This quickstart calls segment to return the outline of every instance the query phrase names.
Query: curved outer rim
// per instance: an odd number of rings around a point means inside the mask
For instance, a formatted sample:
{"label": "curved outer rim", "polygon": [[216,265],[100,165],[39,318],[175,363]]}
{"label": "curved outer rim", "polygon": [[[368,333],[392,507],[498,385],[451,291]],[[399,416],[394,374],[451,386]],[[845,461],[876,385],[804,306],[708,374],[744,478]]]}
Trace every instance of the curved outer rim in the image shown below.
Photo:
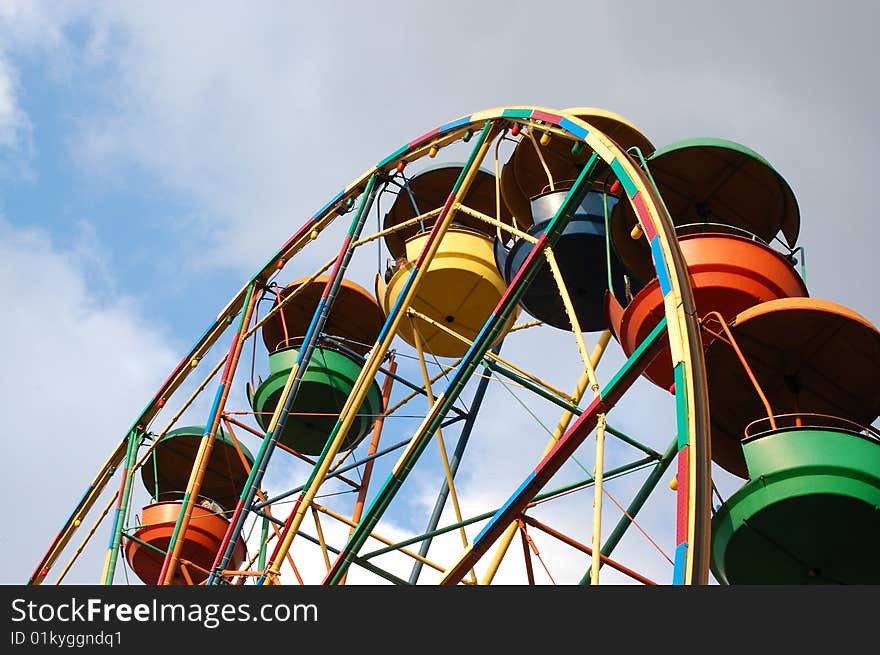
{"label": "curved outer rim", "polygon": [[[616,113],[601,108],[580,106],[563,109],[562,114],[575,117],[599,130],[605,130],[604,134],[622,148],[628,151],[634,147],[638,148],[643,157],[649,157],[655,149],[653,144],[631,121]],[[523,185],[522,181],[518,179],[519,169],[523,149],[532,150],[526,142],[521,141],[514,149],[501,171],[502,207],[509,207],[510,213],[516,213],[515,208],[523,214],[518,221],[520,229],[527,231],[535,222],[531,209],[531,203],[535,197],[536,190]]]}
{"label": "curved outer rim", "polygon": [[[355,200],[364,191],[371,176],[391,173],[401,161],[410,162],[426,154],[433,145],[450,143],[489,121],[507,121],[529,127],[553,128],[584,142],[615,172],[652,247],[652,257],[663,291],[668,340],[676,373],[676,395],[678,446],[677,532],[674,577],[674,584],[708,584],[711,493],[708,404],[705,372],[699,327],[685,262],[677,243],[671,219],[647,177],[621,147],[594,127],[577,117],[555,109],[531,106],[493,108],[456,119],[431,130],[398,148],[343,189],[302,225],[233,297],[173,371],[135,421],[130,430],[143,430],[173,393],[196,367],[189,364],[201,358],[226,330],[243,307],[250,285],[265,281],[285,264],[338,216],[347,199]],[[42,559],[29,583],[40,584],[76,528],[74,520],[88,511],[125,455],[128,433],[95,478]]]}

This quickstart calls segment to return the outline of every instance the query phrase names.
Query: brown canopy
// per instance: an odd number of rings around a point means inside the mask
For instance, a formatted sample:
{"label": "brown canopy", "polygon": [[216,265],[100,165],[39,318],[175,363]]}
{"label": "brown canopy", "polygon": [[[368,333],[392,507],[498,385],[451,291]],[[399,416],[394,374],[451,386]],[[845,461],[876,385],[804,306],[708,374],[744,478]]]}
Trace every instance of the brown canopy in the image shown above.
{"label": "brown canopy", "polygon": [[[676,142],[657,151],[648,160],[648,168],[675,226],[710,223],[706,230],[743,230],[768,243],[781,232],[790,247],[794,247],[798,236],[800,221],[798,205],[789,185],[762,156],[740,144],[720,139],[702,138]],[[612,213],[611,222],[612,242],[620,258],[636,277],[645,282],[654,275],[649,243],[643,238],[634,241],[630,234],[637,221],[631,203],[619,202]]]}
{"label": "brown canopy", "polygon": [[[518,225],[525,230],[534,223],[530,203],[532,198],[549,190],[549,179],[531,139],[524,137],[516,147],[501,172],[501,187],[504,200],[512,212]],[[653,145],[633,124],[623,117],[599,108],[577,107],[564,110],[564,114],[576,116],[605,134],[623,148],[638,146],[646,158],[654,150]],[[573,141],[555,135],[546,146],[539,146],[556,189],[567,188],[577,177],[591,153],[586,147],[577,154],[571,152]]]}
{"label": "brown canopy", "polygon": [[[880,369],[880,334],[869,321],[852,310],[832,302],[810,298],[787,298],[762,303],[740,313],[731,324],[731,331],[767,398],[774,415],[794,413],[815,413],[846,419],[865,426],[871,424],[880,414],[880,386],[876,383]],[[713,459],[728,471],[745,477],[745,467],[740,444],[748,424],[767,415],[763,405],[733,349],[721,340],[717,340],[706,350],[706,364],[709,388]]]}
{"label": "brown canopy", "polygon": [[[375,341],[384,322],[384,316],[377,302],[366,289],[344,278],[339,288],[323,332],[344,339],[347,346],[361,353],[366,353]],[[295,345],[295,340],[305,335],[329,277],[323,274],[308,284],[277,313],[262,326],[263,340],[270,353],[286,345]],[[287,285],[279,294],[282,300],[302,286],[307,278],[302,278]],[[273,307],[279,303],[277,297]]]}
{"label": "brown canopy", "polygon": [[[383,219],[383,228],[387,229],[435,209],[443,207],[452,191],[464,165],[460,163],[446,163],[424,169],[409,180],[409,189],[399,189],[397,197]],[[495,218],[497,211],[495,176],[487,170],[479,169],[462,203],[468,207]],[[385,242],[392,257],[398,258],[405,255],[405,242],[424,229],[430,229],[436,221],[436,216],[425,221],[423,226],[415,224],[384,236]],[[490,224],[459,211],[454,218],[456,223],[488,235],[495,235],[495,228]],[[509,210],[501,202],[501,221],[510,224],[511,220]]]}

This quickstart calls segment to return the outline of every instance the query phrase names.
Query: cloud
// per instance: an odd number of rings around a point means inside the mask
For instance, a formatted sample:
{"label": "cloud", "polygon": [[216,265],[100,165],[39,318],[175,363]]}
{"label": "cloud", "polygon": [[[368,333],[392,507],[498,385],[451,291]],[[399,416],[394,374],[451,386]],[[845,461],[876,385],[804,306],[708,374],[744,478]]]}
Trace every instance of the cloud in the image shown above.
{"label": "cloud", "polygon": [[14,70],[4,59],[2,51],[0,49],[0,180],[28,172],[28,166],[32,149],[31,133],[32,129],[29,119],[20,106],[17,91],[18,83]]}
{"label": "cloud", "polygon": [[[649,3],[621,10],[609,4],[557,2],[540,30],[532,20],[532,6],[506,2],[502,11],[465,4],[442,15],[404,2],[380,21],[371,8],[331,3],[320,9],[263,3],[259,12],[243,3],[207,4],[62,4],[50,11],[29,3],[7,3],[5,14],[18,50],[45,53],[40,62],[77,85],[78,101],[87,107],[71,140],[74,153],[92,175],[108,177],[136,172],[185,200],[187,208],[171,226],[198,255],[185,258],[194,265],[250,271],[341,188],[402,143],[443,122],[488,107],[520,103],[552,106],[597,105],[623,113],[659,143],[702,135],[737,139],[766,156],[790,181],[802,204],[809,257],[821,295],[840,292],[823,284],[840,264],[857,293],[868,291],[854,267],[867,248],[835,237],[825,244],[818,236],[828,215],[844,214],[864,228],[869,227],[863,192],[876,140],[869,108],[875,105],[875,90],[865,83],[874,47],[868,31],[878,10],[870,5],[842,12],[816,6],[797,6],[798,22],[791,21],[791,6],[755,4],[710,11],[696,2],[658,9]],[[835,263],[833,254],[847,246],[860,255]],[[852,191],[845,197],[821,192],[830,185]],[[729,30],[707,30],[721,15]],[[827,161],[847,162],[847,166],[827,167]],[[848,47],[831,47],[843,39]]]}
{"label": "cloud", "polygon": [[18,140],[18,132],[21,128],[21,124],[24,118],[18,106],[10,72],[5,62],[0,61],[0,147],[8,148]]}
{"label": "cloud", "polygon": [[[26,579],[95,474],[176,361],[160,325],[153,324],[135,299],[107,291],[100,285],[90,283],[93,253],[85,259],[78,255],[76,244],[56,247],[41,230],[18,228],[0,217],[0,291],[11,311],[0,328],[3,364],[0,368],[0,384],[4,406],[0,447],[6,467],[6,510],[10,526],[28,526],[21,529],[4,530],[0,539],[4,555],[0,578],[4,583],[20,584]],[[80,566],[69,580],[96,583],[106,541],[102,530],[97,549],[88,550],[92,566]],[[85,535],[83,528],[75,535],[75,542]]]}

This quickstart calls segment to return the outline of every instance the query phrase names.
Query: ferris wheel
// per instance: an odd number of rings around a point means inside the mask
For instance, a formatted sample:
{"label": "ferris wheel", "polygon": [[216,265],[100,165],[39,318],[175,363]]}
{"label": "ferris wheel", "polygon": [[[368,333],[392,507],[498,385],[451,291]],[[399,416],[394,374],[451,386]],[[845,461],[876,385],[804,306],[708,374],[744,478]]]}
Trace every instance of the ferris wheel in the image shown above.
{"label": "ferris wheel", "polygon": [[798,204],[787,182],[764,157],[744,145],[716,138],[697,138],[657,147],[624,117],[595,107],[490,109],[445,123],[394,150],[324,204],[233,295],[128,428],[38,563],[28,583],[61,582],[93,535],[104,534],[109,544],[94,581],[206,585],[324,584],[774,584],[879,582],[880,435],[871,425],[880,414],[880,394],[872,382],[880,368],[880,332],[855,310],[810,295],[806,283]]}

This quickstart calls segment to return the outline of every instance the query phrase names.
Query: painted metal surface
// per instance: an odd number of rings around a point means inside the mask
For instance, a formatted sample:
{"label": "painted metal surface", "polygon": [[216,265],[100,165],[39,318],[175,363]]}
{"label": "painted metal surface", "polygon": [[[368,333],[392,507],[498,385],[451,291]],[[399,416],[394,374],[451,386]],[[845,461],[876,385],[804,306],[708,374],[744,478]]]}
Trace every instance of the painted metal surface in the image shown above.
{"label": "painted metal surface", "polygon": [[[701,351],[692,298],[684,263],[662,203],[645,176],[618,143],[579,117],[547,108],[514,107],[488,110],[448,122],[401,146],[336,195],[287,240],[240,292],[224,308],[190,354],[172,374],[142,415],[147,417],[160,409],[168,395],[179,386],[244,305],[254,282],[262,282],[282,268],[339,215],[339,207],[360,196],[368,179],[383,177],[408,163],[404,160],[424,156],[430,148],[464,140],[483,128],[472,157],[479,163],[487,149],[487,138],[518,125],[528,130],[553,132],[551,141],[564,138],[593,156],[615,177],[652,245],[651,253],[663,297],[670,356],[677,372],[678,442],[679,485],[678,498],[675,581],[688,584],[705,582],[708,569],[708,504],[709,478],[702,453],[706,452],[707,425]],[[470,162],[457,180],[380,331],[312,473],[285,526],[280,544],[267,563],[269,580],[278,575],[278,568],[337,452],[392,341],[406,321],[406,309],[417,294],[451,224],[456,203],[461,202],[473,177]],[[438,396],[393,474],[396,488],[454,402],[531,281],[531,276],[520,273],[504,286],[497,304],[483,323],[449,387]],[[356,557],[357,542],[369,536],[370,529],[396,490],[386,485],[381,503],[369,507],[340,560],[347,564]],[[567,215],[549,223],[537,246],[552,245],[567,222]],[[271,449],[261,448],[255,469],[265,470]],[[235,511],[239,517],[249,510],[247,498],[240,498]],[[67,540],[75,527],[67,524],[56,542]],[[125,456],[116,450],[110,462],[110,470]],[[55,544],[40,566],[55,560]],[[565,459],[564,448],[553,457]],[[311,325],[322,309],[316,308]],[[103,471],[97,483],[105,484]],[[74,515],[85,507],[81,502]],[[334,571],[344,575],[343,566]]]}
{"label": "painted metal surface", "polygon": [[[406,242],[417,235],[430,230],[437,218],[436,210],[443,206],[456,179],[460,174],[464,164],[451,162],[428,166],[402,183],[396,198],[384,217],[382,224],[383,230],[389,230],[404,223],[409,224],[384,235],[383,240],[392,258],[406,257],[411,261]],[[488,216],[496,217],[496,177],[489,171],[481,168],[476,172],[473,182],[462,199],[462,204]],[[459,211],[454,215],[453,224],[490,236],[496,230],[485,222]],[[503,205],[499,220],[510,225],[512,219],[509,212]],[[411,222],[418,216],[426,216],[421,221]]]}
{"label": "painted metal surface", "polygon": [[[182,508],[182,501],[165,501],[145,506],[141,512],[141,526],[132,533],[133,539],[125,539],[125,553],[127,562],[144,584],[158,584],[164,558],[164,552],[169,544]],[[206,580],[215,554],[228,525],[228,520],[223,516],[197,503],[192,510],[192,516],[186,531],[181,538],[180,558],[182,562],[191,562],[194,566],[187,566],[187,572],[193,584],[200,584]],[[238,540],[229,568],[236,569],[244,562],[247,555],[244,540]],[[177,568],[169,584],[180,585],[188,583],[184,574]]]}
{"label": "painted metal surface", "polygon": [[[599,192],[590,192],[576,210],[570,222],[561,235],[553,251],[569,294],[581,329],[588,332],[604,330],[609,326],[603,308],[604,291],[608,286],[608,259],[606,255],[605,204],[610,212],[618,198]],[[544,323],[563,330],[571,330],[572,326],[549,265],[544,264],[523,295],[520,304],[528,313]],[[495,245],[495,256],[498,267],[507,282],[513,279],[532,247],[525,239],[516,240],[508,251],[496,238]],[[537,222],[528,230],[528,234],[537,238],[545,229],[565,195],[565,190],[550,192],[534,197],[531,202],[533,216]],[[610,276],[615,293],[622,297],[626,288],[623,267],[612,251]]]}
{"label": "painted metal surface", "polygon": [[[740,312],[757,304],[781,298],[806,296],[808,292],[803,280],[785,257],[762,243],[733,234],[715,233],[699,233],[679,237],[679,243],[688,267],[698,315],[702,317],[713,310],[730,320]],[[659,280],[655,278],[645,285],[624,309],[614,296],[606,295],[606,311],[612,331],[626,353],[631,353],[664,314],[663,298]],[[659,353],[655,361],[646,369],[645,376],[661,388],[670,389],[674,381],[672,363],[667,350]],[[704,332],[703,337],[704,346],[713,338]]]}
{"label": "painted metal surface", "polygon": [[[416,261],[402,292],[388,316],[350,396],[328,441],[285,523],[281,539],[273,553],[268,568],[258,580],[258,584],[273,583],[278,579],[282,559],[287,555],[308,508],[311,504],[339,449],[343,438],[354,419],[354,409],[358,407],[365,397],[367,386],[375,376],[405,315],[403,311],[411,302],[418,292],[425,273],[439,247],[443,236],[451,223],[453,215],[452,208],[467,192],[476,173],[476,168],[487,152],[491,137],[495,135],[496,127],[493,121],[487,120],[482,123],[482,128],[465,166],[456,180]],[[381,162],[379,168],[391,165],[400,152],[405,151],[405,146]],[[473,134],[470,128],[467,133],[469,141]],[[394,168],[401,167],[399,161]]]}
{"label": "painted metal surface", "polygon": [[[569,140],[552,136],[546,144],[527,138],[520,141],[503,167],[500,178],[502,197],[505,205],[513,214],[516,223],[522,230],[528,230],[538,219],[532,214],[531,199],[545,192],[564,188],[574,180],[589,156],[589,148],[572,152],[573,143]],[[636,146],[647,156],[655,149],[650,141],[637,127],[624,117],[604,109],[592,107],[575,107],[564,110],[562,114],[574,117],[588,124],[625,150]],[[559,118],[545,111],[548,124],[559,124]],[[602,178],[601,170],[608,165],[602,161],[596,178]]]}
{"label": "painted metal surface", "polygon": [[880,440],[840,429],[802,427],[772,431],[748,440],[743,445],[749,481],[723,504],[713,519],[712,570],[719,581],[729,584],[880,584],[880,559],[877,552],[880,534]]}
{"label": "painted metal surface", "polygon": [[[205,430],[205,426],[185,426],[168,432],[158,443],[140,469],[143,485],[155,500],[173,500],[182,497],[199,448],[199,443]],[[200,494],[215,501],[226,509],[231,509],[243,489],[250,467],[253,463],[253,456],[243,444],[238,445],[247,463],[246,468],[231,437],[221,429],[217,432],[202,482]]]}
{"label": "painted metal surface", "polygon": [[[469,341],[473,341],[508,286],[495,265],[492,239],[484,234],[453,226],[448,229],[436,254],[427,268],[419,291],[410,304],[412,308],[453,330]],[[397,334],[410,345],[415,345],[415,329],[419,332],[425,352],[441,357],[461,357],[468,349],[468,344],[419,318],[402,321]],[[384,311],[389,314],[403,292],[412,269],[411,262],[416,260],[428,238],[429,233],[422,233],[406,241],[407,261],[393,275],[386,286],[383,279],[377,275],[377,296]],[[498,337],[499,342],[516,319],[515,313],[508,318],[505,329]]]}
{"label": "painted metal surface", "polygon": [[[353,254],[353,244],[361,234],[367,215],[375,200],[377,188],[377,174],[368,174],[363,181],[363,187],[357,186],[341,207],[353,205],[356,198],[360,196],[357,210],[333,262],[331,270],[303,340],[298,356],[279,397],[278,404],[263,438],[245,488],[234,509],[226,533],[223,537],[208,580],[208,584],[218,582],[223,569],[227,566],[232,557],[237,540],[242,533],[246,514],[258,493],[264,475],[280,435],[283,431],[290,411],[295,403],[302,380],[320,336],[325,327]],[[286,259],[282,257],[277,260],[276,269],[283,266]],[[310,240],[317,233],[314,228],[309,235]],[[323,208],[326,212],[335,200]],[[339,214],[338,207],[334,213]]]}
{"label": "painted metal surface", "polygon": [[[877,372],[880,368],[880,332],[866,319],[852,310],[833,302],[814,298],[790,298],[762,303],[742,312],[731,321],[730,330],[775,414],[821,414],[848,420],[863,425],[870,425],[880,414],[880,392],[877,385]],[[731,473],[745,477],[746,471],[740,444],[748,424],[768,415],[736,354],[728,345],[718,340],[707,349],[706,361],[710,392],[709,397],[712,420],[712,454],[716,462]]]}
{"label": "painted metal surface", "polygon": [[[262,325],[262,339],[269,353],[285,347],[299,345],[306,334],[315,311],[318,306],[329,279],[329,275],[321,275],[312,280],[301,278],[292,282],[279,291],[273,304],[273,308],[282,307]],[[350,279],[342,278],[337,294],[333,312],[328,315],[323,331],[345,341],[349,347],[361,353],[366,352],[374,341],[384,320],[381,310],[370,292]]]}
{"label": "painted metal surface", "polygon": [[182,501],[182,509],[179,513],[172,533],[159,579],[161,584],[169,584],[176,572],[183,544],[181,536],[186,534],[191,517],[194,501],[198,498],[213,445],[232,385],[245,338],[245,333],[250,324],[256,305],[256,283],[252,282],[247,288],[242,310],[235,330],[232,335],[223,370],[206,423],[206,427],[197,452]]}
{"label": "painted metal surface", "polygon": [[[278,441],[303,454],[312,455],[320,454],[361,370],[361,364],[345,354],[328,347],[318,347],[315,351],[302,379],[301,388]],[[297,348],[284,348],[269,355],[270,376],[258,386],[250,400],[258,423],[267,430],[278,403],[283,389],[299,354]],[[363,439],[382,410],[381,391],[374,381],[343,442],[343,449],[354,447]]]}
{"label": "painted metal surface", "polygon": [[[675,226],[692,226],[690,230],[717,231],[718,227],[741,230],[769,244],[780,232],[788,246],[794,248],[799,232],[800,216],[797,201],[788,183],[761,155],[741,144],[717,138],[699,138],[676,142],[658,150],[645,162]],[[653,275],[650,253],[650,241],[630,237],[637,218],[634,211],[624,203],[615,208],[611,222],[611,237],[616,251],[628,269],[640,280],[647,282]]]}

